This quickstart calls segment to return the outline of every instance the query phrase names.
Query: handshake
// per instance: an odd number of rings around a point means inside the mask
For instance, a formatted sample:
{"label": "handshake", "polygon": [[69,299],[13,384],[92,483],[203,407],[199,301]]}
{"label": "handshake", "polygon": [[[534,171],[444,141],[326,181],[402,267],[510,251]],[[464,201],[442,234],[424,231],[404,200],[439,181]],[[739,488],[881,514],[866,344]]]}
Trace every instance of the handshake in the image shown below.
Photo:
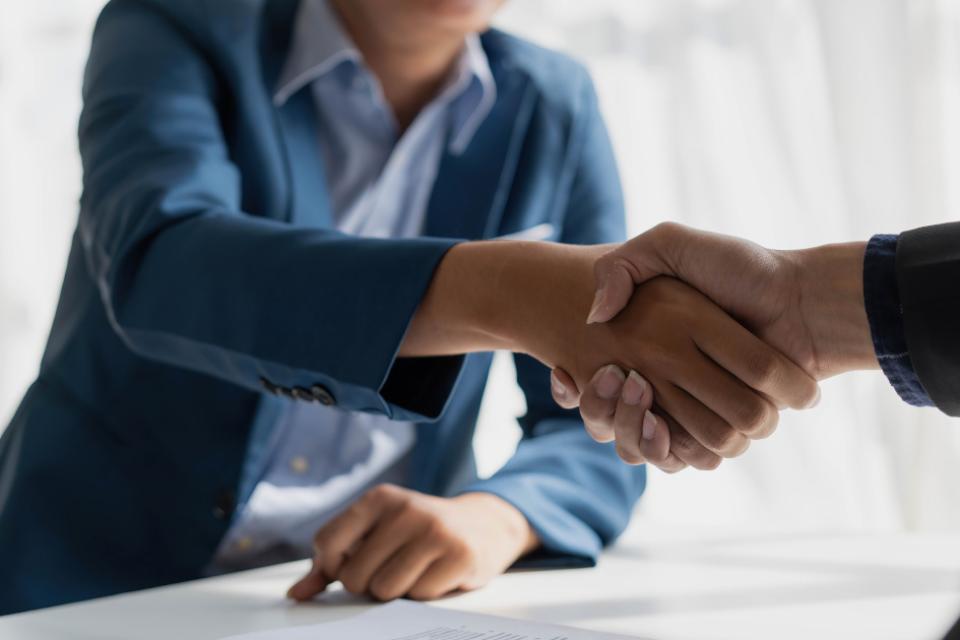
{"label": "handshake", "polygon": [[619,246],[581,246],[500,240],[463,243],[447,252],[400,346],[401,356],[436,356],[503,349],[532,356],[552,369],[551,394],[560,407],[579,407],[587,429],[597,441],[615,441],[621,459],[633,464],[647,462],[673,473],[687,466],[709,470],[746,450],[751,440],[769,436],[775,430],[781,408],[805,409],[818,403],[818,381],[848,370],[878,368],[864,303],[863,282],[865,243],[830,245],[798,251],[773,251],[739,239],[698,231],[674,224],[663,224]]}
{"label": "handshake", "polygon": [[558,366],[551,373],[551,391],[556,402],[566,408],[579,407],[589,434],[600,442],[615,441],[620,458],[631,464],[650,463],[670,473],[686,468],[713,469],[724,459],[741,455],[753,440],[769,436],[777,426],[779,409],[808,409],[820,400],[817,381],[846,371],[878,367],[864,305],[863,274],[864,243],[826,246],[802,251],[773,251],[736,238],[703,232],[667,222],[602,255],[594,264],[596,294],[587,321],[592,330],[625,336],[616,358],[588,377]]}

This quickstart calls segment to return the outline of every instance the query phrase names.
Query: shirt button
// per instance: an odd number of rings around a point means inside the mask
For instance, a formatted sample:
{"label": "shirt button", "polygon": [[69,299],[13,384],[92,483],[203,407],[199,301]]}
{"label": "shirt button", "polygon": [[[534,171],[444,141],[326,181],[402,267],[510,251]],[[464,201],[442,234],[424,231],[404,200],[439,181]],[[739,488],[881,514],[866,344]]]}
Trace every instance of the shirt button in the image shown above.
{"label": "shirt button", "polygon": [[330,406],[335,404],[335,399],[328,389],[321,385],[313,385],[310,390],[311,393],[314,399],[326,406]]}
{"label": "shirt button", "polygon": [[235,545],[236,549],[241,552],[245,552],[250,550],[253,545],[253,540],[249,537],[245,536],[236,540]]}
{"label": "shirt button", "polygon": [[307,472],[309,468],[309,462],[306,457],[302,456],[297,456],[292,458],[290,462],[290,466],[293,471],[298,474],[303,474]]}

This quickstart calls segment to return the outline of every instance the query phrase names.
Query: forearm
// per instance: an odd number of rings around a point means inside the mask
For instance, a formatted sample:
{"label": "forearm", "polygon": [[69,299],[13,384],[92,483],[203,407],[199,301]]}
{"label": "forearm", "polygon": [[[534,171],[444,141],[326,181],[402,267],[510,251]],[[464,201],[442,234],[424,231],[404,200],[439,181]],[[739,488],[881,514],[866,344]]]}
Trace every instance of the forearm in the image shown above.
{"label": "forearm", "polygon": [[407,332],[400,350],[400,356],[437,356],[503,349],[529,354],[551,365],[552,346],[560,343],[573,325],[582,325],[587,313],[592,293],[592,270],[594,260],[607,249],[601,246],[588,247],[532,242],[506,241],[485,241],[461,244],[451,249],[441,262]]}

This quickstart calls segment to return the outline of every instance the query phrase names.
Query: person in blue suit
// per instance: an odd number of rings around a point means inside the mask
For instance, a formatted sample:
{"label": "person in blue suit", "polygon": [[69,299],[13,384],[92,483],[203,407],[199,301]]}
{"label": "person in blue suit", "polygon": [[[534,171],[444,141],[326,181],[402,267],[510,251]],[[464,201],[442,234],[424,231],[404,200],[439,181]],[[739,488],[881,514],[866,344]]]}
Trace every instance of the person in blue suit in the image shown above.
{"label": "person in blue suit", "polygon": [[[614,445],[593,443],[576,414],[552,403],[548,366],[561,366],[584,386],[598,365],[615,361],[630,370],[655,357],[681,392],[660,411],[671,423],[675,464],[709,467],[745,448],[738,429],[770,429],[777,389],[752,389],[739,362],[775,365],[785,389],[810,388],[798,370],[686,285],[660,280],[639,289],[619,326],[587,327],[595,259],[608,249],[592,246],[624,239],[624,209],[615,163],[589,77],[578,63],[486,26],[500,1],[346,0],[111,0],[97,23],[85,77],[79,137],[84,173],[83,197],[57,313],[39,371],[0,443],[0,613],[16,612],[310,556],[314,567],[289,595],[306,600],[337,579],[349,590],[381,598],[428,598],[479,586],[518,561],[551,566],[588,565],[624,529],[646,482],[644,468],[620,464]],[[470,448],[492,355],[499,348],[516,351],[517,379],[527,399],[522,441],[512,459],[492,477],[478,480]],[[711,437],[679,437],[697,423]]]}

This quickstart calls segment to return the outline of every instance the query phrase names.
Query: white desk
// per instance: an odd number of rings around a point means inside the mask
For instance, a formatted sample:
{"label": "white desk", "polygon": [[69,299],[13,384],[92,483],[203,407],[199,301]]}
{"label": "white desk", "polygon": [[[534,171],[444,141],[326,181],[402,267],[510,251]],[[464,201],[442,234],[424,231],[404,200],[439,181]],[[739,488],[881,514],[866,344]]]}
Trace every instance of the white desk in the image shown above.
{"label": "white desk", "polygon": [[[513,573],[498,579],[485,589],[444,600],[436,606],[546,621],[667,640],[748,639],[776,640],[833,638],[883,640],[937,639],[960,612],[960,536],[832,536],[812,534],[737,534],[729,532],[651,531],[639,520],[618,547],[605,555],[598,569]],[[283,599],[284,590],[305,569],[305,562],[292,564],[0,618],[0,636],[3,640],[96,639],[214,639],[235,633],[323,622],[359,613],[371,604],[336,591],[308,605],[293,605]]]}

